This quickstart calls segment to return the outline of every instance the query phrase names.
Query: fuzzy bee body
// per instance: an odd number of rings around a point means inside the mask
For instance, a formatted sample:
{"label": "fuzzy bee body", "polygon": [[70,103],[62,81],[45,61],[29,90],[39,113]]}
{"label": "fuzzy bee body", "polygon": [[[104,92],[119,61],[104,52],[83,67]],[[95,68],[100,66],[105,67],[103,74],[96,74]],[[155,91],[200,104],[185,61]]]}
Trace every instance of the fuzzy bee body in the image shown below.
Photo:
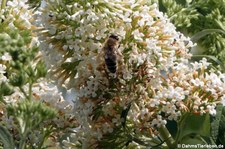
{"label": "fuzzy bee body", "polygon": [[119,44],[119,40],[118,36],[114,35],[110,35],[108,39],[106,41],[103,47],[104,55],[105,63],[109,72],[114,73],[116,73],[117,69],[117,60]]}
{"label": "fuzzy bee body", "polygon": [[106,55],[105,58],[105,63],[108,69],[111,73],[115,73],[117,69],[117,59],[116,55]]}

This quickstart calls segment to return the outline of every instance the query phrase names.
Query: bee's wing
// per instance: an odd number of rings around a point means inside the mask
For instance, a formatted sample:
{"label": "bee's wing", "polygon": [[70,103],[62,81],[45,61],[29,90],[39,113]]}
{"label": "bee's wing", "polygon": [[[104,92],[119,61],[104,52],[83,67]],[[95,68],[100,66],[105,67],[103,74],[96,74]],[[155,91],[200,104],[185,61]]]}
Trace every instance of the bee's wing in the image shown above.
{"label": "bee's wing", "polygon": [[105,54],[104,47],[100,50],[100,51],[97,56],[97,62],[101,62],[102,61]]}
{"label": "bee's wing", "polygon": [[108,54],[105,54],[104,58],[106,59],[104,60],[116,61],[117,59],[117,55],[114,53],[107,53]]}

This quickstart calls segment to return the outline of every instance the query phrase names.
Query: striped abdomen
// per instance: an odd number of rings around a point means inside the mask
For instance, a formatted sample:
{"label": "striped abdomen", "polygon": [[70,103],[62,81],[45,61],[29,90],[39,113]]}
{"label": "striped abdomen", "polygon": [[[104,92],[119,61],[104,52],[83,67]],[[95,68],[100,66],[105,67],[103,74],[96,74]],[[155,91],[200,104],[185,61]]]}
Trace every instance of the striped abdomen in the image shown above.
{"label": "striped abdomen", "polygon": [[108,69],[111,73],[115,73],[117,69],[117,58],[115,54],[111,54],[110,56],[109,54],[107,55],[106,53],[105,58],[105,63]]}

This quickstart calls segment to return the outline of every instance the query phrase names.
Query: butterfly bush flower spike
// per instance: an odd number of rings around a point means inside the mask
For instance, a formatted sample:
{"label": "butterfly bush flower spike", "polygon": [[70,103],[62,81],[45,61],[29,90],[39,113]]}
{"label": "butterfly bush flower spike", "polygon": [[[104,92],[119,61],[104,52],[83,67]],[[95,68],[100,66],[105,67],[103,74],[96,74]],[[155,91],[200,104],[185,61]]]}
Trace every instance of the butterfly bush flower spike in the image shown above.
{"label": "butterfly bush flower spike", "polygon": [[[133,135],[140,135],[148,137],[157,135],[157,128],[166,125],[168,119],[178,121],[183,112],[190,112],[199,114],[208,113],[215,115],[215,104],[224,100],[223,96],[225,89],[224,77],[221,73],[213,71],[208,71],[209,64],[204,58],[202,61],[193,63],[188,60],[192,57],[189,51],[194,45],[189,39],[179,32],[165,15],[159,11],[156,4],[151,5],[146,0],[138,1],[121,0],[71,1],[62,1],[47,1],[38,18],[43,28],[39,36],[41,41],[40,46],[52,78],[58,85],[66,88],[75,90],[77,95],[74,99],[74,116],[77,122],[77,128],[74,128],[74,133],[71,138],[81,141],[83,147],[101,148],[104,141],[109,139],[110,134],[123,134],[122,127],[127,127],[130,133],[137,132]],[[110,34],[114,34],[118,36],[120,45],[117,51],[123,55],[118,58],[117,70],[114,77],[108,71],[102,53],[102,49],[106,40]],[[66,145],[75,143],[68,139],[63,141]],[[138,148],[137,143],[133,142]]]}

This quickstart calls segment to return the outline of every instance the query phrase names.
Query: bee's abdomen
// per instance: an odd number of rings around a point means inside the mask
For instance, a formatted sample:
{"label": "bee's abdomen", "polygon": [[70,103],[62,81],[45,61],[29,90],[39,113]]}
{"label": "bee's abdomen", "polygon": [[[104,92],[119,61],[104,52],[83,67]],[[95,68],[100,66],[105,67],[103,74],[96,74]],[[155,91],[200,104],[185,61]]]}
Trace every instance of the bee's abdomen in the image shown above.
{"label": "bee's abdomen", "polygon": [[111,56],[109,57],[105,57],[105,62],[108,69],[111,73],[115,73],[117,68],[117,65],[116,56]]}

